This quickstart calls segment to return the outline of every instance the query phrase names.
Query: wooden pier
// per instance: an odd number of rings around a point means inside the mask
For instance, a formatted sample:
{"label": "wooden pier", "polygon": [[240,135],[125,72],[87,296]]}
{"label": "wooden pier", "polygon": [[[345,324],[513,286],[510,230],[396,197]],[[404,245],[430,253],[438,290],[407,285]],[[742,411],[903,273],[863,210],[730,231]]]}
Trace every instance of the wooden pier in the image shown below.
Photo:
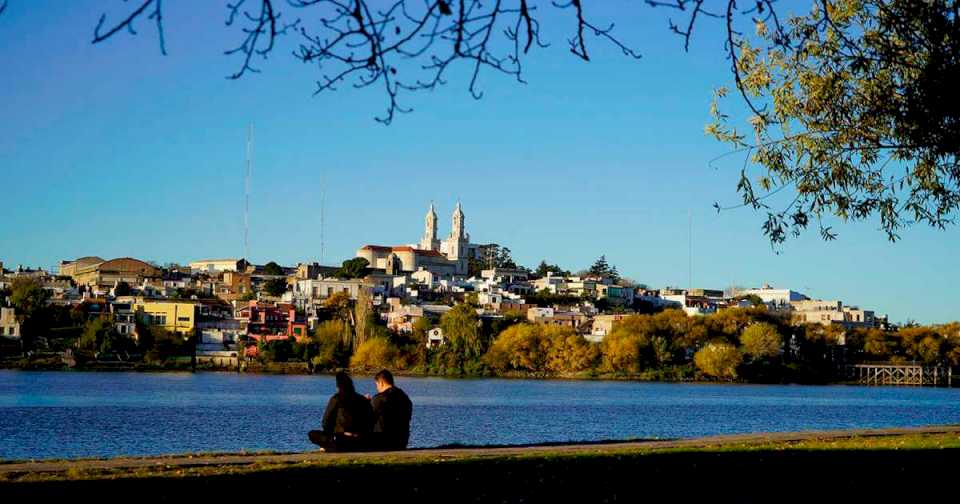
{"label": "wooden pier", "polygon": [[861,364],[848,366],[848,378],[857,380],[859,384],[879,386],[887,385],[900,386],[952,386],[952,368],[939,366],[926,366],[919,364]]}

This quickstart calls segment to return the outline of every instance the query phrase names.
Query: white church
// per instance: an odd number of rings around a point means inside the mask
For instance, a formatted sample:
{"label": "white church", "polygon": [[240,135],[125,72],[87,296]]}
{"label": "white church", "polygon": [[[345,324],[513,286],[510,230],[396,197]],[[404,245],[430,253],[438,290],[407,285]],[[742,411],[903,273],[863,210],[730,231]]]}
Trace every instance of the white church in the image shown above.
{"label": "white church", "polygon": [[465,218],[459,201],[452,215],[452,226],[450,235],[444,240],[437,239],[437,215],[432,202],[425,217],[425,228],[423,236],[418,244],[395,246],[366,245],[358,250],[356,255],[367,260],[372,268],[384,269],[386,273],[397,275],[424,270],[441,276],[467,275],[469,260],[480,256],[482,245],[470,244],[469,235],[465,230]]}

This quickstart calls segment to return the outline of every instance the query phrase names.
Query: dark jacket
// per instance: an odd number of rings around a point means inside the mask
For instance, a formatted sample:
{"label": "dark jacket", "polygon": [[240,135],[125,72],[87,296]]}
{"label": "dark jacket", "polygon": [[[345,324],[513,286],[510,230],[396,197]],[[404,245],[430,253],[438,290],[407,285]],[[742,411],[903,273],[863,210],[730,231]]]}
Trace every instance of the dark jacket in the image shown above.
{"label": "dark jacket", "polygon": [[400,389],[394,386],[375,396],[372,401],[373,415],[373,431],[378,443],[385,449],[405,449],[409,440],[410,426],[412,414],[412,403],[407,395]]}
{"label": "dark jacket", "polygon": [[355,393],[342,399],[339,394],[334,394],[330,399],[323,416],[322,428],[325,433],[342,433],[347,432],[360,435],[367,435],[372,429],[373,419],[370,401],[361,395]]}

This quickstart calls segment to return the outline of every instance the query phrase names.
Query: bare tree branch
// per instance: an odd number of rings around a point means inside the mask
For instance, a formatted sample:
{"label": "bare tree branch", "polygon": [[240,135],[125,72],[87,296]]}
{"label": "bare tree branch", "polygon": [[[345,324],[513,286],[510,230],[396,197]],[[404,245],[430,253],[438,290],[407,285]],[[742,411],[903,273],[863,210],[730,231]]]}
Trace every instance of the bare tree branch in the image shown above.
{"label": "bare tree branch", "polygon": [[[287,33],[288,29],[296,27],[299,23],[299,19],[278,28],[278,21],[282,15],[275,11],[271,0],[260,0],[260,12],[256,17],[248,11],[241,11],[241,8],[248,0],[238,0],[234,4],[227,3],[228,17],[225,24],[230,27],[239,17],[251,23],[251,27],[245,27],[241,30],[246,35],[240,46],[223,52],[226,55],[243,54],[243,63],[240,69],[227,78],[232,79],[238,79],[248,72],[259,73],[259,70],[251,66],[251,59],[255,54],[265,59],[274,47],[276,37]],[[257,47],[263,41],[262,49]],[[260,37],[266,36],[265,43]]]}
{"label": "bare tree branch", "polygon": [[124,19],[110,28],[106,32],[102,32],[106,19],[106,13],[102,14],[95,29],[94,35],[93,44],[99,43],[111,37],[121,30],[125,29],[132,35],[136,35],[133,23],[139,17],[144,14],[152,4],[153,8],[147,16],[149,20],[154,20],[157,28],[160,48],[163,55],[167,54],[165,46],[162,11],[162,0],[144,0],[139,7],[134,10]]}

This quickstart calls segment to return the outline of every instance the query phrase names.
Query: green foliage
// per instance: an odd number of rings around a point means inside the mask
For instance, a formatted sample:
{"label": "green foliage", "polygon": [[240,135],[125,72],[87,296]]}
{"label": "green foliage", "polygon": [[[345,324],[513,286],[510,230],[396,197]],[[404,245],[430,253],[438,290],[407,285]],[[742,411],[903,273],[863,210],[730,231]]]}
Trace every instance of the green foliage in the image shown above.
{"label": "green foliage", "polygon": [[340,278],[345,279],[364,278],[368,273],[369,262],[365,258],[358,257],[343,261],[341,266],[334,275]]}
{"label": "green foliage", "polygon": [[[814,3],[809,13],[784,19],[766,18],[772,25],[756,20],[756,39],[734,32],[731,46],[737,86],[750,111],[748,131],[738,131],[714,101],[711,111],[715,120],[707,126],[707,133],[745,154],[760,170],[754,177],[744,170],[737,188],[745,204],[768,214],[763,230],[773,243],[783,242],[788,234],[798,235],[813,221],[825,240],[837,235],[823,220],[831,215],[841,221],[877,219],[890,240],[897,240],[899,229],[917,222],[941,228],[951,223],[960,203],[960,162],[960,106],[954,98],[960,67],[960,37],[956,37],[958,4],[954,1],[834,0]],[[770,208],[764,198],[785,188],[792,192],[782,207]],[[722,87],[717,93],[717,101],[728,93]]]}
{"label": "green foliage", "polygon": [[285,275],[284,269],[279,265],[275,262],[271,261],[264,265],[263,271],[264,275],[279,276]]}
{"label": "green foliage", "polygon": [[568,305],[578,304],[583,299],[577,296],[562,294],[555,294],[546,289],[544,289],[534,294],[526,296],[526,300],[528,304],[539,306]]}
{"label": "green foliage", "polygon": [[263,284],[263,290],[269,295],[275,297],[281,297],[287,290],[288,285],[285,278],[276,278],[267,280]]}
{"label": "green foliage", "polygon": [[114,296],[127,296],[131,295],[132,290],[129,284],[125,282],[119,282],[114,289]]}
{"label": "green foliage", "polygon": [[601,257],[597,259],[593,265],[589,268],[588,273],[594,276],[598,276],[611,279],[615,283],[619,281],[620,277],[616,267],[609,265],[604,254]]}
{"label": "green foliage", "polygon": [[323,370],[331,370],[345,367],[349,363],[350,353],[350,343],[353,337],[353,332],[349,324],[342,320],[337,319],[323,322],[318,325],[312,337],[314,353],[304,354],[304,360],[308,360],[317,368]]}
{"label": "green foliage", "polygon": [[433,353],[431,366],[438,372],[445,374],[482,374],[485,370],[485,366],[480,359],[486,351],[489,338],[485,337],[476,310],[468,304],[461,303],[455,306],[441,317],[440,323],[446,342],[440,349]]}
{"label": "green foliage", "polygon": [[537,277],[541,278],[546,277],[549,273],[555,276],[570,276],[570,271],[565,270],[555,264],[549,264],[544,260],[542,260],[533,273]]}
{"label": "green foliage", "polygon": [[480,277],[482,270],[494,268],[507,268],[512,269],[518,267],[511,255],[510,249],[506,247],[502,247],[497,244],[482,245],[479,249],[479,257],[469,259],[468,264],[468,276]]}
{"label": "green foliage", "polygon": [[31,278],[22,277],[18,277],[13,280],[11,287],[10,303],[16,310],[17,314],[21,321],[28,320],[44,308],[49,298],[49,294],[43,289],[39,282]]}
{"label": "green foliage", "polygon": [[171,358],[193,355],[195,348],[195,342],[191,339],[157,326],[143,326],[138,324],[137,329],[139,340],[138,346],[144,353],[144,360],[149,363],[160,364]]}
{"label": "green foliage", "polygon": [[110,353],[129,351],[133,349],[132,341],[128,338],[117,333],[111,317],[104,316],[90,319],[84,326],[78,345],[79,349],[91,352]]}
{"label": "green foliage", "polygon": [[739,351],[732,344],[725,342],[711,342],[696,352],[694,359],[695,364],[699,370],[706,375],[721,379],[737,379],[737,367],[742,363],[742,357]]}
{"label": "green foliage", "polygon": [[291,337],[281,340],[276,340],[268,342],[261,340],[258,345],[258,356],[261,361],[266,362],[286,362],[291,360],[298,355],[295,338]]}
{"label": "green foliage", "polygon": [[739,299],[744,300],[749,302],[751,306],[761,306],[765,304],[761,298],[755,294],[747,294],[749,295],[740,296]]}

